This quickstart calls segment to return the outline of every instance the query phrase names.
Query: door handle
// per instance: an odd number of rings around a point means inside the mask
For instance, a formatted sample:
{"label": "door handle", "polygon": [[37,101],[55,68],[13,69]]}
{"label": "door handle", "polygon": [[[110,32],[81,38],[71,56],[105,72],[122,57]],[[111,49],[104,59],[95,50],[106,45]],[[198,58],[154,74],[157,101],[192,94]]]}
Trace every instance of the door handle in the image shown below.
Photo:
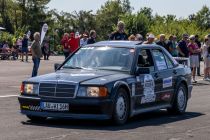
{"label": "door handle", "polygon": [[157,73],[155,73],[154,76],[156,79],[159,77]]}
{"label": "door handle", "polygon": [[175,70],[172,72],[175,74],[177,74],[177,71]]}

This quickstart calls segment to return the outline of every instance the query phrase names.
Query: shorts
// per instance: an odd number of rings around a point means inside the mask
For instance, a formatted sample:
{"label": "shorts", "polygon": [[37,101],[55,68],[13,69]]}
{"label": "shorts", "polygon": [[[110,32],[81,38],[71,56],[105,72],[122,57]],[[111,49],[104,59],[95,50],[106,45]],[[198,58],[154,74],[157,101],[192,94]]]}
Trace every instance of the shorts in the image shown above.
{"label": "shorts", "polygon": [[210,68],[210,56],[208,57],[204,57],[204,68]]}
{"label": "shorts", "polygon": [[199,55],[191,55],[190,58],[190,65],[191,69],[193,67],[199,67],[199,62],[200,64],[199,59]]}
{"label": "shorts", "polygon": [[24,47],[22,47],[22,53],[28,53],[28,48]]}

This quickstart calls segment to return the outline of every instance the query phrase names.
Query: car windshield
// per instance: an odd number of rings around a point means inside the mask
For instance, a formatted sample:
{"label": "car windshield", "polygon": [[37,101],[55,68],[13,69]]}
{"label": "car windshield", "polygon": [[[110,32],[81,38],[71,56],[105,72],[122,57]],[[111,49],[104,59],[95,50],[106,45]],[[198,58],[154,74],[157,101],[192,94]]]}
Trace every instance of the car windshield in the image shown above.
{"label": "car windshield", "polygon": [[83,47],[78,50],[64,65],[62,68],[79,69],[96,69],[107,70],[126,71],[130,71],[134,54],[134,49],[129,48],[117,47],[109,47],[105,46],[103,47]]}

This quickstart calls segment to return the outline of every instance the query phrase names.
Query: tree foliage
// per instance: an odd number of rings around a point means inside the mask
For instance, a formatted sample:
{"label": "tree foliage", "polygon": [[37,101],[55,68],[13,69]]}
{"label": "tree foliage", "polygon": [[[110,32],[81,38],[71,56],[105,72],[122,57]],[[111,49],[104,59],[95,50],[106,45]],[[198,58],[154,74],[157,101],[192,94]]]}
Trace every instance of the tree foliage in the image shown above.
{"label": "tree foliage", "polygon": [[177,35],[179,39],[183,33],[193,34],[197,34],[203,36],[210,33],[210,8],[204,5],[202,9],[186,18],[182,18],[178,19],[175,15],[171,15],[161,16],[157,14],[155,15],[152,14],[152,9],[147,7],[140,8],[138,12],[134,13],[129,0],[108,0],[98,9],[96,13],[93,13],[93,11],[75,11],[70,13],[66,12],[59,12],[55,9],[49,10],[46,5],[51,1],[49,0],[0,0],[0,26],[5,27],[8,33],[1,35],[2,36],[1,40],[7,37],[11,40],[16,40],[11,38],[8,34],[9,32],[15,38],[21,36],[25,33],[30,30],[32,33],[36,31],[40,31],[43,23],[47,23],[49,26],[48,36],[49,35],[53,37],[56,44],[60,43],[60,38],[64,32],[74,32],[78,31],[81,33],[85,32],[89,32],[91,29],[95,29],[97,33],[97,40],[107,40],[109,35],[116,29],[116,25],[119,20],[123,20],[126,25],[126,31],[129,35],[139,33],[145,36],[146,33],[151,32],[156,35],[163,33],[168,36],[171,34]]}

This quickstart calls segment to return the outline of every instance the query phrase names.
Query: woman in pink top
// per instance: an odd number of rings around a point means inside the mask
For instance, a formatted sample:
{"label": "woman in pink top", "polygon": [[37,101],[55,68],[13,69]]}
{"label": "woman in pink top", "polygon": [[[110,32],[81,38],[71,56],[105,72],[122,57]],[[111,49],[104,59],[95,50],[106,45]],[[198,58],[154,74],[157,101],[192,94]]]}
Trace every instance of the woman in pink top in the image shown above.
{"label": "woman in pink top", "polygon": [[195,42],[195,37],[196,36],[192,35],[188,38],[191,39],[188,41],[190,41],[188,45],[189,52],[190,62],[190,66],[192,70],[192,74],[193,82],[196,83],[198,82],[195,80],[195,72],[197,67],[199,67],[199,54],[201,51],[201,50]]}

